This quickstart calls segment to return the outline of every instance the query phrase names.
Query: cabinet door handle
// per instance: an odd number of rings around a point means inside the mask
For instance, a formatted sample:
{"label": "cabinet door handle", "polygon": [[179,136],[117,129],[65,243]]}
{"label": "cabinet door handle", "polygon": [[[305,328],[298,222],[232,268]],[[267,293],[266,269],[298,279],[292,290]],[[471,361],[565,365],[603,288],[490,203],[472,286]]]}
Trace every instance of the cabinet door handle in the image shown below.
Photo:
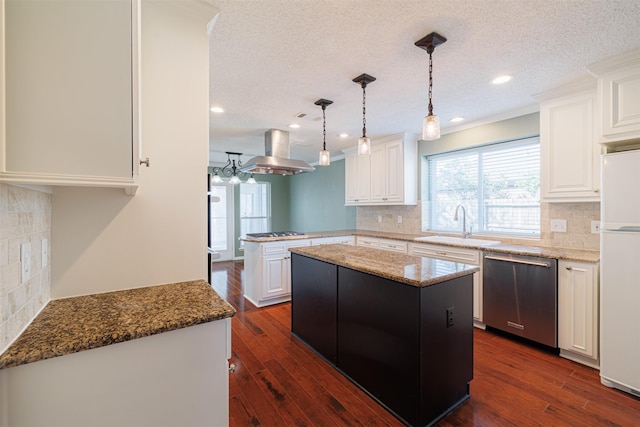
{"label": "cabinet door handle", "polygon": [[569,271],[573,270],[573,267],[569,266],[566,266],[566,270],[570,270]]}

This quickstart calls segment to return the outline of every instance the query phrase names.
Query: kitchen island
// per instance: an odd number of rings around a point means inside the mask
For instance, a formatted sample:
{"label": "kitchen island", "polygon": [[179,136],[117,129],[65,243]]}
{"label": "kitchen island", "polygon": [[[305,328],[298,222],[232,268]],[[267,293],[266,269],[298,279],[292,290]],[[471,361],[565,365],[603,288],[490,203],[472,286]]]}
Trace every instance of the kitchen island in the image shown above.
{"label": "kitchen island", "polygon": [[472,275],[479,268],[464,264],[373,249],[338,244],[292,248],[291,272],[292,276],[292,333],[311,348],[405,423],[416,426],[432,425],[469,398],[469,383],[473,377]]}

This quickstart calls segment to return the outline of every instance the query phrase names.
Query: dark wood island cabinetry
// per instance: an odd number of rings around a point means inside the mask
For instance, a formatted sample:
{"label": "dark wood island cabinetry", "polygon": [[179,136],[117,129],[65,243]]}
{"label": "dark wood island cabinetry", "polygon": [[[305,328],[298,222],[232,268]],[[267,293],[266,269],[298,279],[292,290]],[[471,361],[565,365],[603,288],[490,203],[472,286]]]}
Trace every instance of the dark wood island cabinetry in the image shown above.
{"label": "dark wood island cabinetry", "polygon": [[344,245],[326,245],[292,250],[292,333],[313,349],[405,423],[417,426],[431,425],[469,398],[469,383],[473,377],[473,357],[472,274],[478,267],[451,262]]}

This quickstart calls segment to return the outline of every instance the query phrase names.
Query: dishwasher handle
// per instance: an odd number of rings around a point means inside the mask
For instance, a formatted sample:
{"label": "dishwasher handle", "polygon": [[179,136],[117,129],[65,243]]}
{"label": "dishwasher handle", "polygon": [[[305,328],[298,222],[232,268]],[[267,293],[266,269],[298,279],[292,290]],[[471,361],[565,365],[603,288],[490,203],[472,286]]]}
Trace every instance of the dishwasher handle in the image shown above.
{"label": "dishwasher handle", "polygon": [[522,259],[513,258],[497,256],[493,255],[485,255],[485,259],[500,261],[516,263],[536,266],[550,268],[550,263],[546,262],[539,262]]}

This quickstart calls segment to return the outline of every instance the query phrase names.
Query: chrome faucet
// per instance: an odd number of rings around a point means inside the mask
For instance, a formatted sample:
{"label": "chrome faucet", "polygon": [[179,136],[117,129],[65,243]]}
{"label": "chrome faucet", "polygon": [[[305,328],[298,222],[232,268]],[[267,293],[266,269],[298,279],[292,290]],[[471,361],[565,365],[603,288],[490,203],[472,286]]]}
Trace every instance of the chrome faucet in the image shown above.
{"label": "chrome faucet", "polygon": [[461,205],[458,205],[456,208],[453,219],[458,222],[458,211],[461,207],[462,209],[462,231],[461,236],[462,238],[466,238],[471,235],[471,232],[467,232],[466,229],[466,212],[465,208]]}

